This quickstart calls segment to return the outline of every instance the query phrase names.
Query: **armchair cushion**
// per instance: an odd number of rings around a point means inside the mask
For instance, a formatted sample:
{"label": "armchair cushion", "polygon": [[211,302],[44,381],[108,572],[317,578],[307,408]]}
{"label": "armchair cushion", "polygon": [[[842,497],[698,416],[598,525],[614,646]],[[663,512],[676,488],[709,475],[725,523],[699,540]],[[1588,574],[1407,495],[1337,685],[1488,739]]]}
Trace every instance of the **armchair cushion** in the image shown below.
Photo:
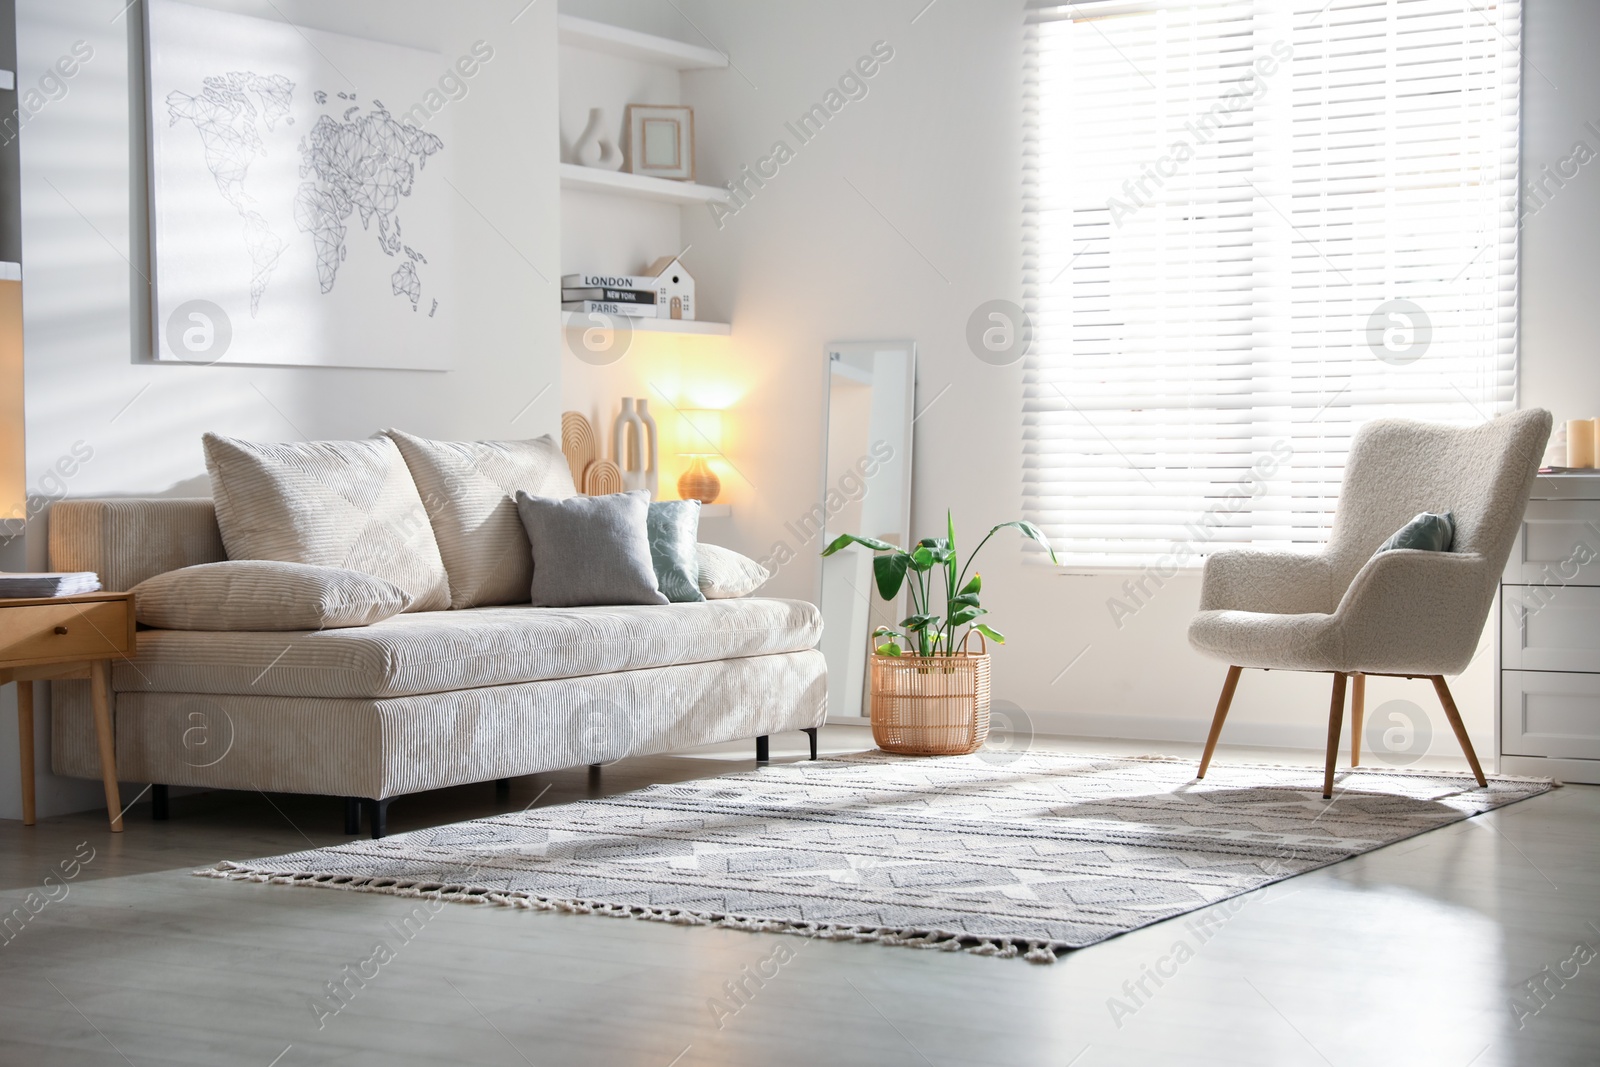
{"label": "armchair cushion", "polygon": [[1334,612],[1277,612],[1220,609],[1202,610],[1192,620],[1189,631],[1191,645],[1207,655],[1245,667],[1309,671],[1439,674],[1457,674],[1469,663],[1481,632],[1493,584],[1482,577],[1490,572],[1480,555],[1398,549],[1375,555],[1358,574]]}

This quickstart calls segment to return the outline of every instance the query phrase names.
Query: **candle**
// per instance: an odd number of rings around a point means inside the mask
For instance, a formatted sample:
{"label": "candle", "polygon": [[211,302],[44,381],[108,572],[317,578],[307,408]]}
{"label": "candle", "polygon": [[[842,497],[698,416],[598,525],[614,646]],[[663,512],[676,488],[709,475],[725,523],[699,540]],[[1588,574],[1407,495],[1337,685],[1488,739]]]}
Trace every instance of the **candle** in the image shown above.
{"label": "candle", "polygon": [[1600,420],[1584,419],[1575,419],[1567,421],[1567,467],[1572,468],[1593,468],[1595,464],[1595,424]]}

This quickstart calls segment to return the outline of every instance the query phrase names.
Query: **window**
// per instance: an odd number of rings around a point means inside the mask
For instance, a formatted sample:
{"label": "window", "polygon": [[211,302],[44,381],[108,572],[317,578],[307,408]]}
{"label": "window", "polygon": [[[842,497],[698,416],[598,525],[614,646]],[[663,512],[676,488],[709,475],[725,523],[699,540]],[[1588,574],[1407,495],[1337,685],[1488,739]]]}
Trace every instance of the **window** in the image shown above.
{"label": "window", "polygon": [[1195,564],[1216,546],[1311,547],[1327,537],[1349,440],[1363,421],[1389,415],[1449,422],[1479,422],[1515,404],[1520,3],[1455,0],[1210,0],[1087,0],[1028,6],[1025,67],[1025,294],[1034,332],[1024,376],[1024,509],[1073,566],[1175,567]]}

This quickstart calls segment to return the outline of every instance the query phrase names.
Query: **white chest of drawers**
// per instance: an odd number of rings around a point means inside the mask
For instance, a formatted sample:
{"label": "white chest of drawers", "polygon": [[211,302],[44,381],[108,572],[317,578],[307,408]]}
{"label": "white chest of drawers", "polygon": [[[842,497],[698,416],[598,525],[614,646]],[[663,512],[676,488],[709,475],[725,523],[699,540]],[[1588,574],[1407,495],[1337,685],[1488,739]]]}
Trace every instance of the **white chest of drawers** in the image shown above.
{"label": "white chest of drawers", "polygon": [[1499,618],[1497,720],[1499,767],[1503,773],[1545,775],[1572,782],[1600,784],[1600,473],[1539,476],[1502,580]]}

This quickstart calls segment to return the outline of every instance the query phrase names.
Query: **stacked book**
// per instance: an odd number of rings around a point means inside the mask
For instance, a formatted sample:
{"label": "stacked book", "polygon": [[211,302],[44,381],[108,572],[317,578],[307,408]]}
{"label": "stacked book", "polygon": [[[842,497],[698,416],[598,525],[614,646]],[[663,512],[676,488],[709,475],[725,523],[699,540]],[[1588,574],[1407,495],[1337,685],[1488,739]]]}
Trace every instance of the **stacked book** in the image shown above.
{"label": "stacked book", "polygon": [[562,311],[606,314],[645,318],[658,317],[658,300],[657,279],[645,276],[570,274],[562,277]]}
{"label": "stacked book", "polygon": [[62,597],[99,591],[101,587],[96,572],[68,572],[8,573],[0,572],[0,598],[41,598]]}

